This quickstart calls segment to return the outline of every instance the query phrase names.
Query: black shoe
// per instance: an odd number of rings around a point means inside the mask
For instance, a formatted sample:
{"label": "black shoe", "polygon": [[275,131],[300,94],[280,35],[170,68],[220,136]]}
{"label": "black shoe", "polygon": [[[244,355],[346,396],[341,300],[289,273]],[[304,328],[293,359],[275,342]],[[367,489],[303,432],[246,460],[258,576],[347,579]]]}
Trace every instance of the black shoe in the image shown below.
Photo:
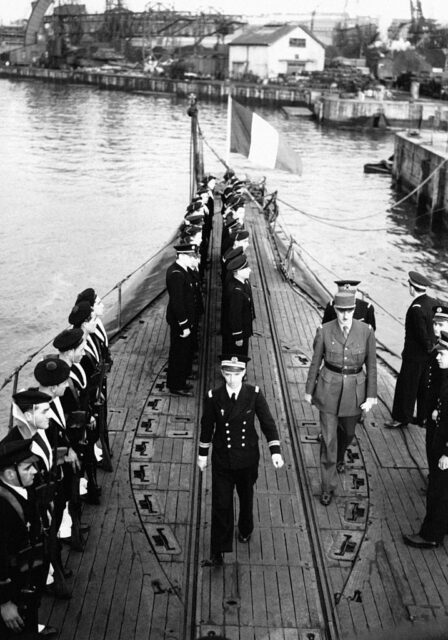
{"label": "black shoe", "polygon": [[439,543],[434,541],[428,541],[418,534],[403,534],[403,539],[406,545],[411,546],[417,548],[424,548],[428,549],[433,548],[437,548],[439,545]]}
{"label": "black shoe", "polygon": [[222,566],[223,564],[223,554],[220,552],[215,552],[217,553],[213,553],[210,559],[210,564],[213,566]]}
{"label": "black shoe", "polygon": [[[193,397],[192,391],[188,391],[190,390],[186,388],[182,389],[169,389],[171,395],[177,395],[187,397]],[[191,388],[191,385],[188,386]]]}
{"label": "black shoe", "polygon": [[239,532],[238,533],[238,541],[241,543],[247,543],[250,541],[251,535],[251,534],[245,537]]}
{"label": "black shoe", "polygon": [[384,423],[384,426],[389,429],[391,429],[404,428],[408,426],[408,423],[401,422],[396,420],[392,420],[394,421],[391,421]]}
{"label": "black shoe", "polygon": [[53,627],[49,626],[45,626],[38,634],[39,638],[51,638],[55,637],[59,634],[59,630]]}

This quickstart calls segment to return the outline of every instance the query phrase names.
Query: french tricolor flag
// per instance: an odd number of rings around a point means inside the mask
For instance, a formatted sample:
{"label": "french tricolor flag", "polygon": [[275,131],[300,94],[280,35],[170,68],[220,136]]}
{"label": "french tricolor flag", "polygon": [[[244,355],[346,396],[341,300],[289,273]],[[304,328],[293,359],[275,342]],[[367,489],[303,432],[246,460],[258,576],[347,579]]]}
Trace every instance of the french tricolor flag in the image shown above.
{"label": "french tricolor flag", "polygon": [[272,169],[278,169],[301,175],[302,171],[302,164],[299,155],[289,146],[276,129],[263,119],[231,98],[229,98],[230,142],[230,151],[244,155],[252,162],[257,165]]}

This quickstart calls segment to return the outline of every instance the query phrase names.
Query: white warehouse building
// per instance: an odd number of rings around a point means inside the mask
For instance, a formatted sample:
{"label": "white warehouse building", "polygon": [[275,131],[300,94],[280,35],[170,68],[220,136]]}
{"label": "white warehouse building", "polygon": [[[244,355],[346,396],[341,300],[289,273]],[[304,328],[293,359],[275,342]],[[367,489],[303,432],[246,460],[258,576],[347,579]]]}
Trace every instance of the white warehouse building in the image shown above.
{"label": "white warehouse building", "polygon": [[320,71],[324,69],[325,47],[321,41],[317,38],[304,26],[288,24],[269,24],[262,26],[254,27],[233,39],[229,44],[229,72],[231,77],[238,78],[247,73],[252,73],[262,78],[272,78],[282,74],[288,75],[299,74],[303,71]]}

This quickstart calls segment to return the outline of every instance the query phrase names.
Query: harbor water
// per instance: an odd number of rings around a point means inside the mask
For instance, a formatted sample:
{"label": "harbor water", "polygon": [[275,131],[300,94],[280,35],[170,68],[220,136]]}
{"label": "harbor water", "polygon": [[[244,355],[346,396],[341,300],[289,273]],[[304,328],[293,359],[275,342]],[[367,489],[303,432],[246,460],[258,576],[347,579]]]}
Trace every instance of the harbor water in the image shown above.
{"label": "harbor water", "polygon": [[[2,156],[0,251],[1,276],[0,289],[0,379],[4,378],[15,366],[66,326],[68,314],[79,291],[92,285],[101,295],[164,245],[182,219],[189,198],[190,122],[186,114],[187,100],[100,90],[89,87],[0,80],[0,133]],[[390,208],[401,196],[395,193],[388,177],[363,174],[363,164],[389,157],[393,151],[393,135],[386,133],[369,134],[321,128],[309,119],[286,119],[279,111],[261,110],[257,111],[288,137],[290,144],[301,153],[304,169],[302,177],[251,167],[243,157],[232,155],[230,161],[236,172],[257,179],[267,176],[268,188],[279,192],[282,223],[299,243],[305,259],[332,291],[335,277],[360,278],[364,290],[391,315],[382,316],[388,347],[399,354],[403,339],[403,319],[410,300],[407,288],[407,273],[411,268],[426,274],[434,283],[434,295],[448,301],[446,239],[415,234],[415,207],[407,201],[391,212]],[[199,120],[207,142],[225,157],[226,109],[222,104],[201,104]],[[204,167],[220,176],[224,168],[206,146]]]}

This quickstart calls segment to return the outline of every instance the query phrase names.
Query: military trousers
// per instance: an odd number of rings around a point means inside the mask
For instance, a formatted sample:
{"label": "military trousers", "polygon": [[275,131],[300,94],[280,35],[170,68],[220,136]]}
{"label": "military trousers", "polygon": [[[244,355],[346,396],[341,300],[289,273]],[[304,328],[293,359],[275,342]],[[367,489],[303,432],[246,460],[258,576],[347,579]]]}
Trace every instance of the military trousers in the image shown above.
{"label": "military trousers", "polygon": [[424,415],[427,390],[427,378],[429,370],[429,359],[425,361],[410,360],[403,356],[401,368],[396,383],[392,412],[392,418],[402,423],[407,424],[413,420],[415,404],[417,401],[417,422],[422,425],[426,416]]}
{"label": "military trousers", "polygon": [[426,504],[426,514],[420,532],[421,537],[428,541],[441,543],[445,535],[448,531],[448,470],[443,471],[438,468],[438,460],[440,456],[432,454],[432,463],[430,466],[430,470]]}
{"label": "military trousers", "polygon": [[343,462],[345,453],[355,434],[355,429],[360,417],[361,413],[354,416],[340,416],[320,411],[321,442],[320,457],[322,491],[330,492],[334,491],[337,485],[337,472],[336,468],[337,462]]}
{"label": "military trousers", "polygon": [[238,529],[243,537],[249,536],[254,529],[253,516],[254,485],[258,476],[258,460],[257,463],[242,469],[231,469],[222,467],[212,462],[212,512],[211,535],[211,553],[226,552],[231,552],[233,548],[234,526],[234,513],[233,499],[235,487],[239,500],[239,506]]}
{"label": "military trousers", "polygon": [[184,389],[186,385],[188,376],[191,372],[193,357],[193,342],[192,333],[187,337],[181,339],[178,328],[171,326],[170,337],[170,344],[168,365],[167,378],[167,387],[171,390],[177,390]]}

